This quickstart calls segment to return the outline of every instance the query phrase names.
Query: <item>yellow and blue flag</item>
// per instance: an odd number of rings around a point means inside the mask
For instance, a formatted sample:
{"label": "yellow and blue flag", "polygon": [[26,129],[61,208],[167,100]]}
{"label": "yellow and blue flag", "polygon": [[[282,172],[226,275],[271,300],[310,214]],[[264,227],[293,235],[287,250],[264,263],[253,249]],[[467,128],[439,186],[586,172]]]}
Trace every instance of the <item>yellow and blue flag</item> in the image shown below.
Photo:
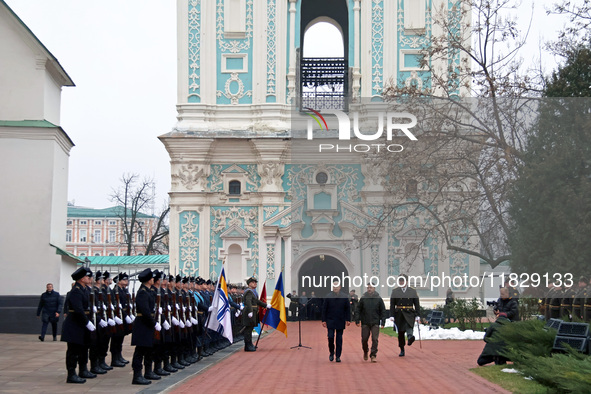
{"label": "yellow and blue flag", "polygon": [[231,321],[230,308],[228,298],[228,293],[226,280],[224,270],[224,268],[222,268],[218,282],[218,285],[214,294],[212,304],[213,308],[210,314],[207,327],[218,332],[228,339],[232,344],[233,340]]}
{"label": "yellow and blue flag", "polygon": [[283,286],[282,273],[280,273],[271,301],[271,308],[267,312],[265,324],[270,326],[284,333],[287,338],[287,332],[285,304],[284,290]]}

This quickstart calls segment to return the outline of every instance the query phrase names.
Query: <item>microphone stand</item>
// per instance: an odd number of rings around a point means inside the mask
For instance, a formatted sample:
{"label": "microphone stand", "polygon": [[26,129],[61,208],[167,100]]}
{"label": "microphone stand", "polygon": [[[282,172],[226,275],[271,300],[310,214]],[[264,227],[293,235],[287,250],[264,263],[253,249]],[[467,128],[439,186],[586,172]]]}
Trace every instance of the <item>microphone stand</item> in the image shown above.
{"label": "microphone stand", "polygon": [[302,313],[300,308],[304,307],[305,308],[310,299],[302,306],[302,305],[298,300],[298,322],[299,330],[298,328],[299,334],[299,343],[297,346],[293,346],[289,349],[292,349],[297,348],[299,351],[299,348],[303,348],[312,349],[311,347],[302,345],[301,338],[301,317]]}

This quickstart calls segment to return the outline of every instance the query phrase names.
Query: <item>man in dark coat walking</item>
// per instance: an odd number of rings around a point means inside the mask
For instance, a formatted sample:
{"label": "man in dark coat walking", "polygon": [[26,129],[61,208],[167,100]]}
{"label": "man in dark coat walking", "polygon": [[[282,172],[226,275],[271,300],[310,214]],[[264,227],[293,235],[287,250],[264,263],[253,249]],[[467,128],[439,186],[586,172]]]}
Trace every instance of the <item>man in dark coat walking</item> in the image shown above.
{"label": "man in dark coat walking", "polygon": [[[88,351],[90,343],[90,332],[95,331],[96,327],[89,319],[90,310],[89,301],[89,295],[87,287],[91,283],[92,273],[90,269],[83,267],[79,267],[71,276],[76,282],[69,294],[67,315],[62,328],[62,332],[61,341],[67,342],[66,362],[67,374],[67,383],[85,383],[87,378],[96,378],[96,375],[87,370],[88,355]],[[76,366],[79,365],[79,375],[76,374]]]}
{"label": "man in dark coat walking", "polygon": [[358,328],[361,322],[362,329],[361,333],[362,341],[362,347],[364,354],[364,360],[368,360],[368,356],[369,348],[368,343],[370,332],[372,337],[372,344],[370,356],[372,362],[376,362],[378,348],[379,328],[385,326],[386,313],[385,304],[379,294],[375,291],[375,287],[368,283],[367,292],[363,294],[357,305],[355,313],[355,321]]}
{"label": "man in dark coat walking", "polygon": [[47,331],[48,324],[51,323],[53,337],[53,341],[57,341],[57,326],[59,319],[59,312],[61,309],[61,298],[59,293],[53,290],[53,284],[49,282],[46,286],[46,291],[41,295],[37,311],[37,318],[41,315],[42,325],[41,335],[39,337],[39,341],[44,341],[44,338]]}
{"label": "man in dark coat walking", "polygon": [[415,339],[413,332],[415,318],[419,316],[420,310],[419,298],[416,290],[408,285],[408,276],[404,273],[400,278],[399,286],[393,289],[390,301],[390,309],[391,315],[390,320],[396,324],[398,331],[398,339],[400,350],[400,357],[405,356],[405,333],[409,330],[408,341],[408,346],[411,346]]}
{"label": "man in dark coat walking", "polygon": [[[150,289],[154,282],[152,270],[148,268],[141,272],[138,276],[141,286],[136,295],[136,302],[137,318],[133,324],[131,345],[136,346],[132,360],[133,376],[132,384],[146,385],[151,384],[151,380],[159,380],[161,377],[153,373],[151,354],[154,341],[154,330],[160,331],[161,327],[159,323],[154,320],[155,300]],[[145,375],[142,377],[142,360],[145,367]]]}
{"label": "man in dark coat walking", "polygon": [[[336,355],[336,362],[341,362],[340,358],[342,351],[342,338],[344,329],[350,325],[351,317],[351,312],[349,300],[347,294],[341,293],[341,287],[340,282],[336,281],[333,284],[332,291],[325,297],[322,309],[322,323],[323,327],[327,328],[329,355],[329,360],[333,361]],[[336,335],[336,348],[335,345],[335,333]]]}

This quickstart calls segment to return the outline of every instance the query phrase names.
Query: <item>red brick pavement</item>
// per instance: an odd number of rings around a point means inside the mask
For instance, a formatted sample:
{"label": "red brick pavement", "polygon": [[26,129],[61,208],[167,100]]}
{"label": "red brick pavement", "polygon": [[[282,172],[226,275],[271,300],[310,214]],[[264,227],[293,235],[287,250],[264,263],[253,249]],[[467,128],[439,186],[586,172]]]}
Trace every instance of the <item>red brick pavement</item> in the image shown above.
{"label": "red brick pavement", "polygon": [[360,329],[353,324],[344,331],[342,363],[329,362],[326,331],[319,322],[302,322],[302,345],[309,346],[313,349],[298,348],[293,350],[289,348],[298,344],[298,324],[290,322],[288,326],[288,339],[279,331],[261,339],[257,352],[248,353],[239,351],[204,372],[181,383],[169,391],[175,393],[213,392],[280,393],[340,392],[358,392],[371,393],[389,391],[415,393],[507,393],[503,389],[470,372],[468,368],[473,368],[483,347],[483,341],[423,341],[421,350],[418,341],[406,350],[406,357],[398,358],[397,338],[381,334],[376,364],[362,359]]}

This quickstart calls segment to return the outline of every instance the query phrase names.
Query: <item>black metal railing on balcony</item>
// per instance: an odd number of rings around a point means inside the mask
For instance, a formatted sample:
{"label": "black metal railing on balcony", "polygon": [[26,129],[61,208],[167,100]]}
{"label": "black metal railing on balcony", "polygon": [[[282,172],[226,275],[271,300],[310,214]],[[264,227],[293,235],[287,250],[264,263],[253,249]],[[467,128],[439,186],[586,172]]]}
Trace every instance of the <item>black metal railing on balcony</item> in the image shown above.
{"label": "black metal railing on balcony", "polygon": [[348,80],[348,67],[345,58],[301,58],[300,63],[300,78],[301,108],[307,107],[319,110],[324,109],[330,109],[347,110]]}

